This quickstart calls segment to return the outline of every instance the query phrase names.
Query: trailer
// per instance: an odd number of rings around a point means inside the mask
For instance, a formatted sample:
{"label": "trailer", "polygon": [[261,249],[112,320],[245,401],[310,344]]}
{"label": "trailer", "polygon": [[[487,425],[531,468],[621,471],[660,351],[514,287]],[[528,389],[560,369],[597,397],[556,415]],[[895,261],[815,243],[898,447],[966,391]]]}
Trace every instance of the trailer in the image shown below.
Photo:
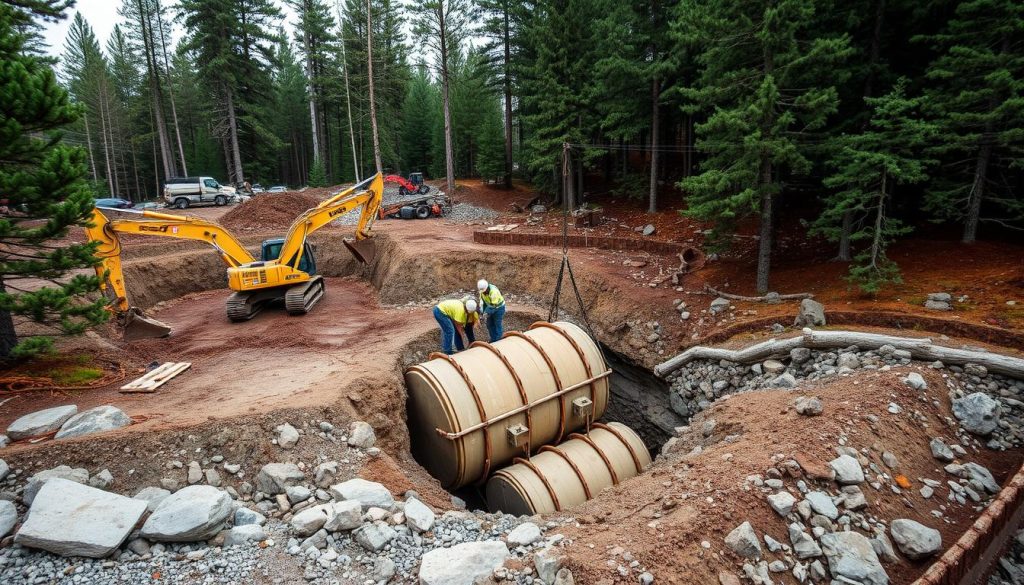
{"label": "trailer", "polygon": [[429,197],[415,197],[384,204],[380,207],[378,213],[379,219],[391,218],[396,219],[426,219],[432,217],[441,217],[447,212],[443,201],[433,196]]}

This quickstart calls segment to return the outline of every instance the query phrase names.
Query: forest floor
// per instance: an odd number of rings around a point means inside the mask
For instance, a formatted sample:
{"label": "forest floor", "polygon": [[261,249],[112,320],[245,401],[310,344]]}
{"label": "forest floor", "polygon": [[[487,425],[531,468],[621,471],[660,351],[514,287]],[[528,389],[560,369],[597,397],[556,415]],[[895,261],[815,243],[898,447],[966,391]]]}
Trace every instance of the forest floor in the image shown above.
{"label": "forest floor", "polygon": [[[520,183],[511,192],[473,180],[459,181],[456,201],[500,212],[496,217],[457,223],[449,219],[377,221],[378,257],[372,266],[357,266],[336,240],[352,228],[332,227],[314,237],[322,273],[327,276],[327,296],[311,314],[299,318],[271,309],[244,323],[229,323],[223,310],[226,291],[220,261],[200,243],[131,241],[125,248],[125,270],[131,299],[175,330],[169,339],[122,342],[112,327],[62,343],[60,359],[0,372],[1,379],[93,366],[106,376],[85,389],[0,394],[0,429],[22,415],[55,405],[76,404],[80,410],[110,403],[132,416],[137,424],[100,436],[62,441],[17,441],[0,451],[2,458],[26,476],[60,464],[112,471],[115,491],[130,494],[180,471],[166,468],[182,448],[211,450],[229,428],[237,442],[228,458],[255,476],[261,465],[274,461],[300,461],[314,467],[331,447],[287,452],[270,443],[276,426],[288,421],[297,427],[326,419],[341,427],[359,419],[373,425],[382,455],[352,468],[352,474],[383,483],[396,495],[412,488],[439,511],[453,507],[445,492],[410,456],[402,371],[436,349],[436,324],[429,310],[438,299],[469,292],[479,277],[497,283],[509,300],[508,328],[520,328],[546,317],[561,256],[560,247],[475,244],[473,232],[498,224],[520,224],[515,230],[561,233],[562,213],[521,211],[537,194]],[[701,542],[714,538],[716,547],[752,505],[738,490],[744,479],[772,464],[772,455],[817,442],[822,433],[879,434],[895,446],[900,432],[923,434],[898,427],[870,430],[849,422],[851,408],[862,414],[885,408],[893,387],[844,379],[814,388],[832,408],[816,420],[786,415],[782,431],[763,412],[785,412],[791,392],[747,394],[716,403],[713,414],[722,428],[743,428],[742,442],[728,447],[737,464],[722,465],[722,449],[711,448],[695,460],[661,462],[654,470],[571,513],[580,521],[563,530],[578,583],[626,582],[608,562],[608,551],[622,545],[665,583],[715,583],[720,568],[735,568],[729,555],[711,555]],[[830,261],[832,246],[802,238],[803,231],[781,232],[770,284],[780,293],[812,293],[824,306],[832,327],[929,335],[942,344],[984,346],[1024,356],[1024,244],[982,242],[969,246],[942,239],[909,239],[894,246],[890,254],[903,268],[904,282],[869,298],[851,289],[843,279],[847,265]],[[745,236],[676,286],[660,278],[679,265],[671,255],[586,248],[569,250],[580,290],[597,337],[612,351],[647,369],[694,344],[743,344],[768,337],[772,324],[792,325],[798,303],[771,304],[737,301],[724,313],[713,317],[705,284],[735,294],[752,295],[757,241]],[[638,200],[599,200],[607,217],[598,228],[568,228],[573,233],[644,239],[635,229],[653,223],[655,240],[703,246],[705,226],[682,216],[674,205],[649,215]],[[253,247],[263,238],[282,235],[288,219],[247,216],[246,205],[192,209],[184,212],[238,227],[244,244]],[[675,481],[712,485],[683,491],[721,496],[729,504],[706,507],[701,496],[672,512],[672,520],[650,530],[648,515],[623,511],[657,504]],[[189,361],[193,367],[151,395],[124,395],[117,389],[155,361]],[[1001,481],[1016,470],[1022,454],[1008,451],[1003,457],[988,452],[974,460],[989,466]],[[309,201],[327,196],[328,190],[287,195],[276,213],[296,216]],[[898,456],[915,472],[934,465],[926,448],[902,450]],[[949,546],[974,516],[961,510],[943,527],[944,545]],[[954,296],[952,312],[925,310],[924,298],[938,291]],[[889,571],[895,583],[908,583],[926,567],[911,563]],[[302,564],[283,564],[278,574],[288,582],[302,582]],[[774,522],[768,507],[750,512],[764,527]],[[578,318],[574,299],[564,290],[560,308]],[[949,412],[948,400],[925,414],[939,420]],[[891,517],[902,504],[885,500],[878,513]],[[683,320],[674,300],[685,301],[690,318]],[[661,334],[651,342],[655,321]],[[785,541],[781,519],[776,535]]]}

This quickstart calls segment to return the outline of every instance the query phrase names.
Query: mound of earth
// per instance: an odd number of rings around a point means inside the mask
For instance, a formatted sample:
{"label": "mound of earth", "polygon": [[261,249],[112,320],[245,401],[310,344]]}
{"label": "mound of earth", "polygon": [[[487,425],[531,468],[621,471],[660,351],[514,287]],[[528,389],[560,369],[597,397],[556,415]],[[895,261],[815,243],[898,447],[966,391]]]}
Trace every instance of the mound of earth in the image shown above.
{"label": "mound of earth", "polygon": [[[750,392],[721,399],[694,418],[648,472],[611,489],[572,512],[579,524],[562,532],[571,544],[564,549],[577,582],[604,584],[627,581],[636,582],[641,571],[650,571],[659,583],[718,583],[720,572],[742,577],[744,562],[757,566],[758,561],[742,558],[728,545],[726,536],[748,521],[761,546],[760,560],[779,565],[772,582],[797,583],[792,552],[768,550],[769,537],[789,547],[789,524],[805,522],[793,509],[785,518],[771,508],[768,496],[787,491],[797,503],[811,492],[822,492],[840,504],[839,520],[815,517],[811,524],[829,531],[854,530],[871,539],[875,530],[886,532],[895,519],[909,519],[939,531],[942,551],[952,545],[977,517],[991,494],[981,490],[978,503],[949,494],[958,477],[949,472],[969,463],[986,467],[1001,485],[1021,462],[1018,451],[997,452],[960,433],[951,412],[946,380],[940,372],[914,366],[928,382],[928,390],[916,391],[903,382],[907,369],[863,372],[789,390],[779,389]],[[855,513],[842,507],[842,486],[832,479],[829,464],[843,454],[856,454],[864,473],[856,485],[864,500]],[[920,575],[934,558],[912,560],[898,553],[882,562],[891,584],[908,584]],[[953,466],[933,457],[930,442],[936,438],[961,450]],[[800,396],[818,396],[823,406],[820,416],[799,415],[793,403]],[[828,567],[824,555],[799,560],[803,572],[814,559]]]}
{"label": "mound of earth", "polygon": [[232,230],[279,230],[287,228],[301,213],[320,203],[321,199],[313,194],[305,192],[287,192],[276,194],[260,194],[237,206],[223,216],[220,220],[220,224]]}

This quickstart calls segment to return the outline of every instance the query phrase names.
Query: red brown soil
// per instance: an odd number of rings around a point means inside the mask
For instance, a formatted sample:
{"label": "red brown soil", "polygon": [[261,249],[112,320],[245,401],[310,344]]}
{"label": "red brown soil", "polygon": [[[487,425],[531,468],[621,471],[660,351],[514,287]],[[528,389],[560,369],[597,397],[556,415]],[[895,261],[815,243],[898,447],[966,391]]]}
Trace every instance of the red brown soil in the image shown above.
{"label": "red brown soil", "polygon": [[[872,372],[799,389],[756,392],[728,397],[691,421],[692,432],[685,433],[680,450],[666,458],[659,458],[650,472],[621,484],[572,512],[582,526],[562,531],[573,543],[567,550],[576,579],[585,583],[632,582],[619,578],[614,566],[608,567],[609,549],[619,545],[655,574],[656,582],[680,584],[714,584],[721,569],[742,575],[741,562],[724,544],[726,534],[741,523],[749,520],[759,536],[767,533],[780,542],[788,543],[787,522],[767,505],[766,492],[745,483],[746,476],[762,475],[777,462],[799,457],[808,467],[823,466],[838,455],[834,450],[842,437],[889,475],[904,474],[913,485],[899,496],[890,490],[891,480],[877,492],[866,483],[861,485],[870,505],[864,512],[885,521],[907,517],[940,530],[944,547],[950,547],[978,515],[971,506],[960,506],[946,502],[946,475],[939,462],[932,458],[928,441],[938,435],[947,443],[955,440],[955,433],[945,420],[951,416],[944,380],[936,371],[925,368],[919,369],[930,385],[925,398],[899,381],[906,371]],[[998,453],[969,447],[967,460],[987,466],[1001,483],[1017,471],[1022,459],[1022,451]],[[893,584],[911,583],[929,564],[902,562],[885,566]],[[824,415],[809,419],[797,414],[791,405],[797,395],[818,395],[824,403]],[[929,501],[920,497],[921,477],[943,482]],[[839,488],[832,482],[804,478],[812,490],[819,485],[837,494]],[[895,471],[887,468],[880,457],[885,450],[895,454],[899,463]],[[717,423],[711,439],[701,437],[702,422],[713,418]],[[780,466],[787,489],[799,496],[794,479]],[[902,405],[903,413],[895,416],[886,411],[889,401]],[[929,514],[941,504],[946,506],[943,522]],[[790,573],[774,574],[776,581],[797,583]],[[701,455],[685,455],[696,445],[705,446]],[[766,561],[783,558],[764,549]],[[867,420],[870,413],[878,417],[877,425]],[[701,541],[710,541],[711,550],[703,550]],[[729,435],[739,436],[733,443],[722,440]],[[914,421],[914,412],[921,412],[922,421]]]}
{"label": "red brown soil", "polygon": [[236,206],[229,211],[219,220],[224,227],[232,230],[249,231],[286,229],[303,212],[317,205],[323,198],[309,191],[255,195],[247,201]]}

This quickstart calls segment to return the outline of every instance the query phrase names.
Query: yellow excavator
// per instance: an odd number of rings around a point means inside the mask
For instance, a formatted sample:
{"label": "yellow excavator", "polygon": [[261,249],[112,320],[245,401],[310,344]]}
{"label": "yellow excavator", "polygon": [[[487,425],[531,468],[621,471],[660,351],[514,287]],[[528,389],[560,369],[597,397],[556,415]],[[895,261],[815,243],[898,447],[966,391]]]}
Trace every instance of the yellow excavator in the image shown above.
{"label": "yellow excavator", "polygon": [[199,218],[161,213],[147,210],[131,212],[142,215],[142,219],[108,219],[97,207],[86,230],[89,239],[100,243],[95,254],[103,260],[96,268],[101,290],[107,297],[123,328],[125,340],[167,336],[170,332],[169,326],[148,316],[128,302],[120,256],[122,247],[118,234],[123,233],[204,241],[213,246],[227,266],[228,285],[234,292],[227,299],[227,315],[231,321],[247,321],[269,304],[281,301],[290,315],[306,314],[324,295],[324,278],[317,274],[314,249],[307,239],[309,235],[357,207],[362,207],[354,238],[342,241],[359,262],[370,263],[376,254],[370,230],[382,201],[383,178],[378,174],[335,195],[301,214],[291,225],[285,237],[262,241],[260,260],[253,257],[232,234],[216,223]]}

